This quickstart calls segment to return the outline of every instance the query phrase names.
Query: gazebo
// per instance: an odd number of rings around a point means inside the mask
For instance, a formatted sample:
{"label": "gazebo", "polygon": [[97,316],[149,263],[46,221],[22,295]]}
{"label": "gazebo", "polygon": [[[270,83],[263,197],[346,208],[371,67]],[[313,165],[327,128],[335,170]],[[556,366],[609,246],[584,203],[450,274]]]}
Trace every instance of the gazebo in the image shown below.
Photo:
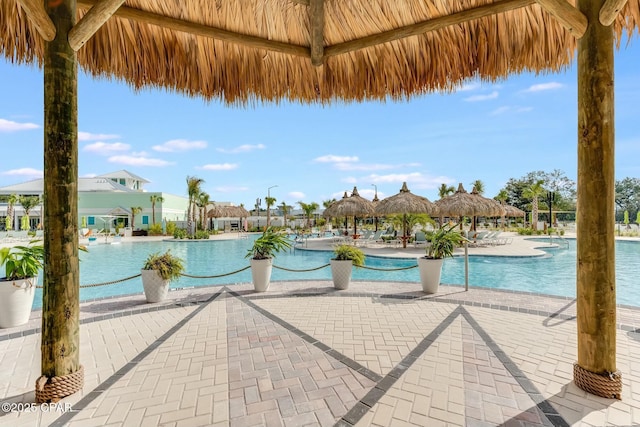
{"label": "gazebo", "polygon": [[[217,98],[231,104],[284,99],[327,104],[334,101],[400,100],[438,90],[451,90],[470,77],[492,81],[524,70],[555,71],[567,66],[577,52],[578,74],[578,202],[582,207],[577,216],[578,271],[577,275],[578,357],[573,379],[584,390],[607,397],[620,397],[621,380],[616,367],[616,321],[614,244],[614,95],[613,50],[623,32],[632,33],[640,21],[640,0],[352,0],[270,0],[157,2],[148,0],[7,0],[0,2],[0,53],[11,61],[39,64],[44,72],[45,261],[42,326],[42,375],[35,394],[40,402],[70,395],[81,387],[83,375],[79,360],[79,293],[77,189],[77,77],[78,65],[92,75],[123,79],[136,88],[156,86],[207,99]],[[309,123],[309,132],[318,132],[325,124]],[[51,383],[64,384],[59,393],[51,390]]]}

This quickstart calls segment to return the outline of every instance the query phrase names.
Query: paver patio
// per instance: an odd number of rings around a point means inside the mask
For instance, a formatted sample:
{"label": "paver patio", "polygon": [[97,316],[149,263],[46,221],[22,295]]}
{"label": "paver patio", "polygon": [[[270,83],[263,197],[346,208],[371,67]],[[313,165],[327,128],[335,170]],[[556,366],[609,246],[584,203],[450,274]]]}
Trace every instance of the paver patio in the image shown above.
{"label": "paver patio", "polygon": [[[572,384],[572,365],[576,358],[575,304],[568,298],[472,288],[468,293],[458,286],[441,286],[439,294],[427,297],[416,283],[376,282],[353,282],[348,291],[335,291],[328,281],[274,282],[267,293],[255,294],[250,284],[171,291],[169,302],[147,305],[142,295],[98,300],[82,304],[81,357],[86,373],[84,390],[61,401],[72,406],[69,410],[0,413],[0,425],[15,426],[361,426],[551,426],[578,425],[583,426],[632,425],[640,423],[640,310],[628,307],[619,308],[618,367],[622,372],[624,385],[622,401],[602,399],[585,393]],[[26,404],[34,401],[34,385],[39,373],[38,311],[27,326],[10,330],[0,330],[0,401]]]}

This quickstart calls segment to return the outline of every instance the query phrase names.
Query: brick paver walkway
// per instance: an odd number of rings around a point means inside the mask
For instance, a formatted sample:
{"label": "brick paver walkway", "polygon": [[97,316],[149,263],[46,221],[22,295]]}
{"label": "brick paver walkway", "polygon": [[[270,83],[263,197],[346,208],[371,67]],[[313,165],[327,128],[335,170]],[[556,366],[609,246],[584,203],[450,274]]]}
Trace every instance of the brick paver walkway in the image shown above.
{"label": "brick paver walkway", "polygon": [[[624,385],[622,401],[608,400],[586,394],[572,384],[572,366],[576,356],[575,305],[571,299],[519,293],[443,286],[435,297],[422,294],[419,283],[353,283],[348,291],[335,291],[327,281],[273,283],[265,294],[253,293],[249,284],[175,291],[165,304],[144,304],[142,295],[89,302],[82,305],[81,357],[86,373],[84,390],[61,401],[72,408],[0,413],[0,425],[15,426],[369,426],[617,426],[640,424],[640,309],[620,308],[617,358]],[[39,376],[39,352],[38,313],[25,327],[0,331],[0,400],[4,403],[33,403],[35,379]]]}

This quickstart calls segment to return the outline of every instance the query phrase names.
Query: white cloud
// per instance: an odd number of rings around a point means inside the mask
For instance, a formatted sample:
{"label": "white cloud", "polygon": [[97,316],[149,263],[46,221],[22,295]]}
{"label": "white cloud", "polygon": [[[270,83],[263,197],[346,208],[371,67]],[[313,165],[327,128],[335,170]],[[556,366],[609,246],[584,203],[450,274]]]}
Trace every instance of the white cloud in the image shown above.
{"label": "white cloud", "polygon": [[456,93],[457,92],[462,92],[475,90],[480,88],[482,86],[478,83],[467,83],[455,88]]}
{"label": "white cloud", "polygon": [[474,95],[463,99],[466,101],[469,102],[476,102],[489,100],[498,98],[498,95],[499,97],[498,91],[494,91],[489,94],[481,95]]}
{"label": "white cloud", "polygon": [[342,182],[350,184],[355,184],[357,183],[357,179],[355,177],[351,176],[350,177],[346,177],[341,180]]}
{"label": "white cloud", "polygon": [[93,178],[99,175],[95,173],[87,173],[89,174],[85,174],[80,177],[85,178]]}
{"label": "white cloud", "polygon": [[302,200],[306,197],[305,193],[298,191],[292,191],[287,194],[288,198],[293,199],[294,199],[297,201]]}
{"label": "white cloud", "polygon": [[40,127],[39,125],[32,123],[21,123],[13,121],[6,120],[4,119],[0,119],[0,132],[11,132],[27,130],[36,129]]}
{"label": "white cloud", "polygon": [[174,163],[160,159],[152,158],[133,154],[135,155],[122,155],[109,157],[108,162],[122,164],[132,166],[142,166],[161,167],[168,166]]}
{"label": "white cloud", "polygon": [[344,163],[337,163],[333,166],[337,169],[343,171],[372,171],[387,170],[399,168],[412,167],[417,167],[421,165],[419,163],[397,164],[366,164]]}
{"label": "white cloud", "polygon": [[39,178],[43,177],[43,171],[38,169],[30,168],[20,168],[18,169],[14,169],[3,172],[2,171],[2,175],[13,176],[21,176],[26,177]]}
{"label": "white cloud", "polygon": [[251,188],[244,186],[219,186],[214,188],[215,191],[221,193],[232,193],[248,191]]}
{"label": "white cloud", "polygon": [[198,140],[196,141],[191,141],[184,139],[176,139],[167,141],[161,145],[156,145],[152,147],[154,151],[165,152],[179,152],[191,150],[196,149],[203,149],[207,147],[207,142]]}
{"label": "white cloud", "polygon": [[253,151],[258,150],[264,149],[267,147],[263,144],[257,144],[253,145],[249,144],[245,144],[232,148],[228,149],[222,148],[217,148],[216,150],[223,153],[232,154],[244,153]]}
{"label": "white cloud", "polygon": [[81,141],[90,141],[105,140],[116,139],[120,137],[119,135],[111,134],[94,134],[87,132],[83,132],[79,131],[78,134],[78,140]]}
{"label": "white cloud", "polygon": [[537,92],[549,90],[555,90],[564,87],[564,85],[560,83],[556,82],[548,82],[550,83],[546,83],[536,84],[531,86],[522,92]]}
{"label": "white cloud", "polygon": [[102,155],[110,155],[114,152],[124,151],[128,151],[130,149],[130,145],[119,142],[114,143],[96,142],[91,144],[84,146],[83,151],[91,152]]}
{"label": "white cloud", "polygon": [[314,158],[314,162],[329,163],[341,163],[358,162],[359,158],[356,156],[345,156],[327,155]]}
{"label": "white cloud", "polygon": [[[424,189],[434,189],[438,187],[443,183],[448,184],[452,184],[457,181],[447,176],[436,176],[424,175],[419,172],[411,172],[413,173],[380,175],[372,174],[361,181],[365,181],[380,184],[396,183],[401,185],[403,182],[407,182],[409,188],[412,192],[417,193],[413,190]],[[380,191],[378,194],[379,198],[382,198]],[[401,188],[398,185],[398,190]]]}
{"label": "white cloud", "polygon": [[508,106],[502,106],[490,112],[490,115],[500,115],[502,114],[511,112],[516,113],[522,113],[532,111],[533,109],[532,107],[528,107]]}
{"label": "white cloud", "polygon": [[238,168],[238,164],[224,163],[222,164],[209,164],[202,166],[196,168],[198,169],[205,170],[218,171],[222,171],[233,170]]}

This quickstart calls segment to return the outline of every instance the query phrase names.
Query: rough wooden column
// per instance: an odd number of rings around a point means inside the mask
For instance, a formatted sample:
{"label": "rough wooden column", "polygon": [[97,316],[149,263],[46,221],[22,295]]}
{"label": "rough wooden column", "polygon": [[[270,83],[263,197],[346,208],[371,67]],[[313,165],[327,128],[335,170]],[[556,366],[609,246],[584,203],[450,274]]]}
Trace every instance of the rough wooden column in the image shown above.
{"label": "rough wooden column", "polygon": [[614,206],[614,87],[613,53],[614,43],[612,28],[603,26],[598,18],[603,0],[578,0],[578,8],[588,19],[587,31],[578,42],[578,197],[580,208],[577,213],[577,300],[578,362],[574,369],[574,380],[578,386],[589,392],[605,397],[620,397],[621,381],[616,369],[616,316]]}
{"label": "rough wooden column", "polygon": [[[44,175],[45,201],[44,206],[45,258],[41,349],[42,375],[36,385],[36,396],[39,401],[55,400],[75,392],[83,385],[79,354],[79,276],[78,239],[78,198],[77,83],[77,59],[67,40],[68,33],[76,21],[76,0],[45,1],[45,7],[57,30],[55,40],[46,43],[44,62]],[[71,382],[60,392],[53,390],[61,382],[66,382],[66,377]]]}

